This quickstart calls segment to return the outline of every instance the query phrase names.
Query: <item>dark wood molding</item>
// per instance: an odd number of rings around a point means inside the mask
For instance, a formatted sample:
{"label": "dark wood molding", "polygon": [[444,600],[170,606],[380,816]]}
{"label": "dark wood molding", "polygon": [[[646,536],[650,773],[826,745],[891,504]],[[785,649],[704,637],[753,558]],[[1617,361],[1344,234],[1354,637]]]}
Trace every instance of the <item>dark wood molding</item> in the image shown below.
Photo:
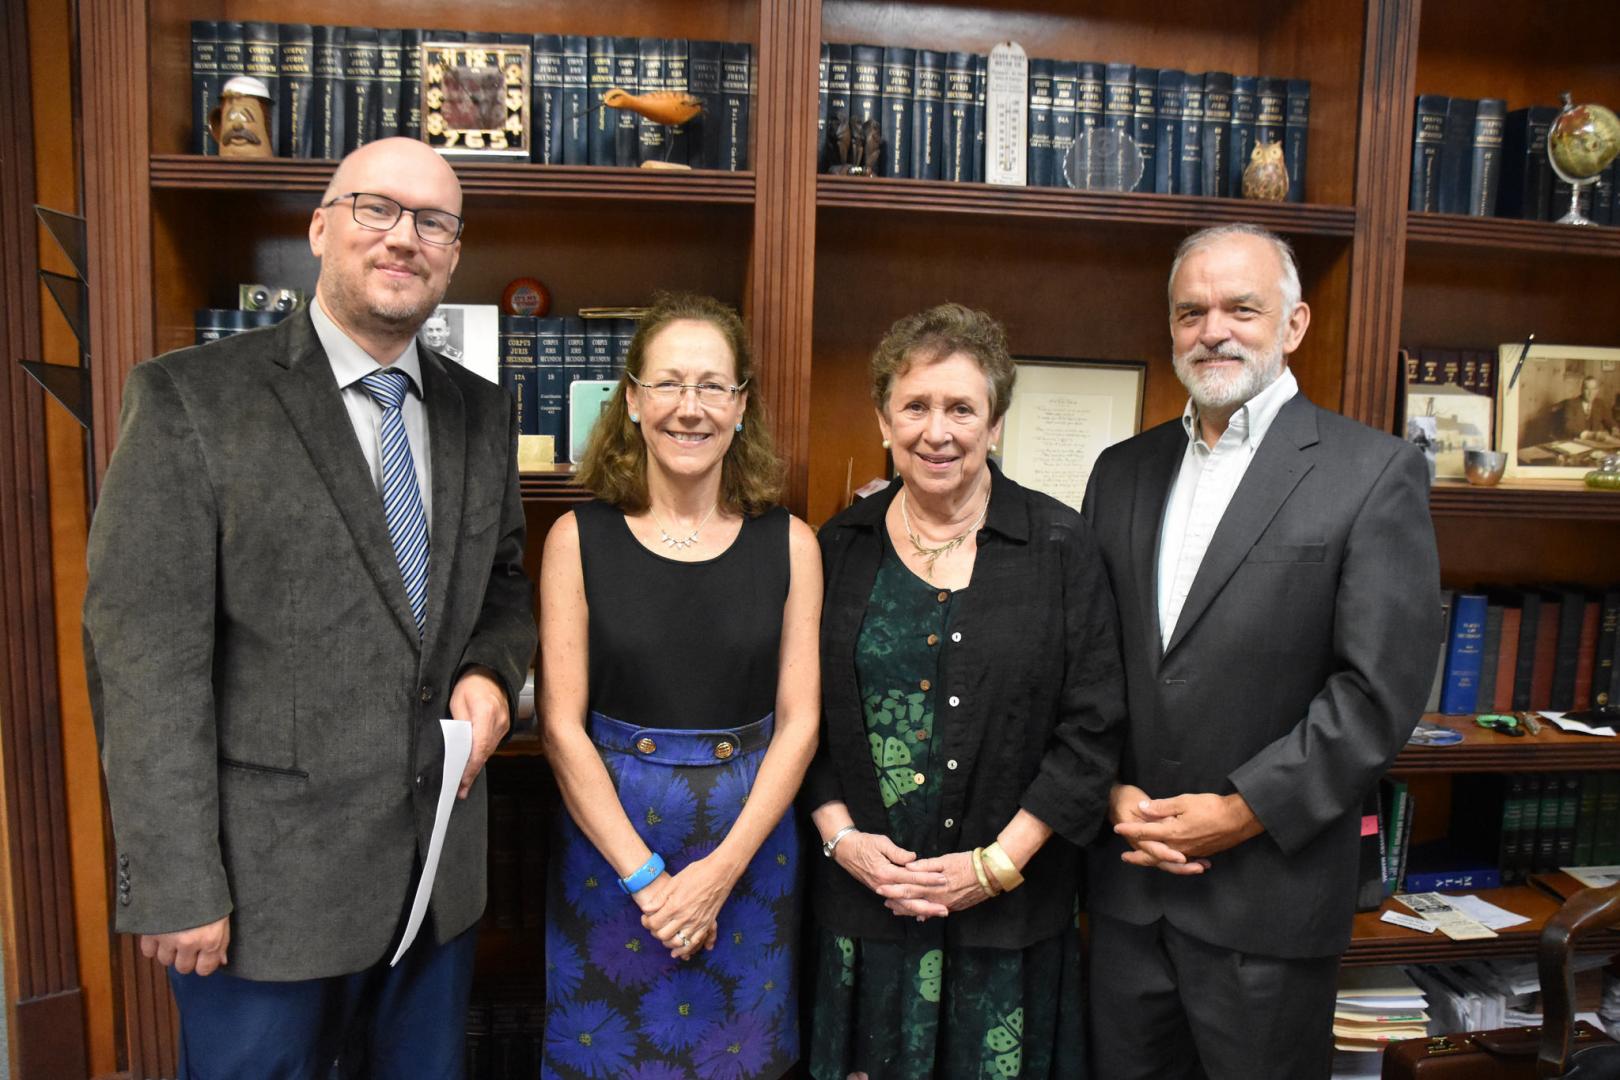
{"label": "dark wood molding", "polygon": [[26,7],[14,7],[4,45],[5,92],[0,95],[0,146],[22,151],[0,155],[0,330],[5,347],[0,359],[0,507],[0,644],[0,765],[3,775],[10,910],[14,917],[6,962],[16,994],[12,1040],[22,1076],[83,1076],[88,1065],[79,981],[62,751],[51,559],[47,446],[44,392],[27,377],[16,361],[41,357],[38,231],[33,208],[35,190],[32,107]]}
{"label": "dark wood molding", "polygon": [[1362,86],[1358,125],[1355,188],[1356,220],[1349,288],[1347,350],[1342,403],[1345,414],[1381,430],[1389,430],[1394,418],[1404,267],[1413,89],[1415,84],[1421,0],[1367,0]]}
{"label": "dark wood molding", "polygon": [[759,7],[759,79],[752,153],[757,179],[754,226],[746,304],[753,328],[753,346],[781,455],[789,469],[785,503],[802,515],[808,501],[812,320],[816,210],[816,143],[821,0],[761,0]]}
{"label": "dark wood molding", "polygon": [[1283,234],[1349,236],[1354,232],[1356,215],[1354,207],[1313,204],[1292,204],[1225,198],[1070,190],[864,177],[822,175],[817,178],[817,204],[823,207],[1035,218],[1059,221],[1165,226],[1189,231],[1224,222],[1252,222]]}
{"label": "dark wood molding", "polygon": [[94,467],[97,483],[104,472],[116,438],[122,386],[134,364],[154,353],[151,235],[149,147],[147,9],[144,3],[97,4],[95,18],[80,18],[80,66],[84,117],[95,117],[93,137],[83,139],[84,215],[87,220],[92,370]]}
{"label": "dark wood molding", "polygon": [[1441,482],[1430,489],[1430,515],[1437,517],[1510,517],[1591,521],[1620,521],[1620,492],[1591,489],[1576,483],[1505,484],[1497,487],[1476,487],[1457,482]]}
{"label": "dark wood molding", "polygon": [[1427,244],[1473,247],[1495,252],[1527,252],[1601,258],[1620,258],[1620,227],[1570,226],[1547,222],[1429,213],[1409,213],[1407,219],[1407,239],[1409,245]]}

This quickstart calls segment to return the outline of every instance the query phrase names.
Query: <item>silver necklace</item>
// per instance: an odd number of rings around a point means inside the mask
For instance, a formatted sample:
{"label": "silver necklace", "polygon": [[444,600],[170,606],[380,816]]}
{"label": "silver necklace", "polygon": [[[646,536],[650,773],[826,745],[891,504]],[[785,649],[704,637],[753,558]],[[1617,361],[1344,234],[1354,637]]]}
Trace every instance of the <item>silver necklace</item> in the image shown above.
{"label": "silver necklace", "polygon": [[717,501],[698,523],[691,533],[683,537],[674,535],[669,531],[649,504],[649,512],[658,528],[660,541],[673,551],[683,551],[695,545],[700,531],[713,515],[718,507]]}
{"label": "silver necklace", "polygon": [[925,576],[931,577],[938,559],[961,546],[969,536],[978,530],[987,516],[989,496],[987,492],[984,505],[978,518],[968,529],[938,545],[933,546],[925,545],[913,526],[908,511],[907,492],[903,487],[900,496],[900,507],[903,523],[915,555],[926,560]]}

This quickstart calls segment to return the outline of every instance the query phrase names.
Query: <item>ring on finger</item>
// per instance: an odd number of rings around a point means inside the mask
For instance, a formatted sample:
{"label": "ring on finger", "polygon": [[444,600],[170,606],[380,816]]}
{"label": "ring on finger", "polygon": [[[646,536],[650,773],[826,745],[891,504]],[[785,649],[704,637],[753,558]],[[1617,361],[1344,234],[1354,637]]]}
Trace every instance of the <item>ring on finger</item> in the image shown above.
{"label": "ring on finger", "polygon": [[690,947],[691,941],[685,930],[679,930],[676,936],[682,947]]}

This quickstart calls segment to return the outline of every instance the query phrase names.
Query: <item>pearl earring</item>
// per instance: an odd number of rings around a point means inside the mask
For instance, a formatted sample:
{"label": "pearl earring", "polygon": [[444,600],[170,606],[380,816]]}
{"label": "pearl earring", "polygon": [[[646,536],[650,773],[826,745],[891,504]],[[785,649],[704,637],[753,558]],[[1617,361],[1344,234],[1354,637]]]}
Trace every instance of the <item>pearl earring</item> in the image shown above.
{"label": "pearl earring", "polygon": [[639,423],[639,417],[637,413],[632,412],[628,414],[630,422],[634,425]]}
{"label": "pearl earring", "polygon": [[891,442],[888,438],[884,438],[881,443],[882,447],[887,450],[891,447]]}
{"label": "pearl earring", "polygon": [[744,424],[742,421],[738,421],[735,426],[735,432],[741,433],[744,429]]}
{"label": "pearl earring", "polygon": [[989,446],[990,453],[999,453],[999,444],[993,443]]}

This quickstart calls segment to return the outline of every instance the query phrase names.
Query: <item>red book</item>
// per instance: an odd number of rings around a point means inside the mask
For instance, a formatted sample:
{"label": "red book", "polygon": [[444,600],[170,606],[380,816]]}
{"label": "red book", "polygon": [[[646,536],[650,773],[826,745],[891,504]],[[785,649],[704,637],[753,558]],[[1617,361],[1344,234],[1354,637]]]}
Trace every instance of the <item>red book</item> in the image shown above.
{"label": "red book", "polygon": [[1552,593],[1544,596],[1540,608],[1532,671],[1530,707],[1533,711],[1550,708],[1554,668],[1556,663],[1558,628],[1562,605],[1560,594]]}
{"label": "red book", "polygon": [[1513,691],[1522,612],[1518,606],[1504,606],[1492,706],[1497,713],[1509,713],[1513,711]]}
{"label": "red book", "polygon": [[1574,709],[1579,712],[1589,709],[1592,703],[1593,678],[1596,665],[1596,649],[1602,604],[1597,598],[1585,603],[1578,645],[1579,651],[1575,676]]}

